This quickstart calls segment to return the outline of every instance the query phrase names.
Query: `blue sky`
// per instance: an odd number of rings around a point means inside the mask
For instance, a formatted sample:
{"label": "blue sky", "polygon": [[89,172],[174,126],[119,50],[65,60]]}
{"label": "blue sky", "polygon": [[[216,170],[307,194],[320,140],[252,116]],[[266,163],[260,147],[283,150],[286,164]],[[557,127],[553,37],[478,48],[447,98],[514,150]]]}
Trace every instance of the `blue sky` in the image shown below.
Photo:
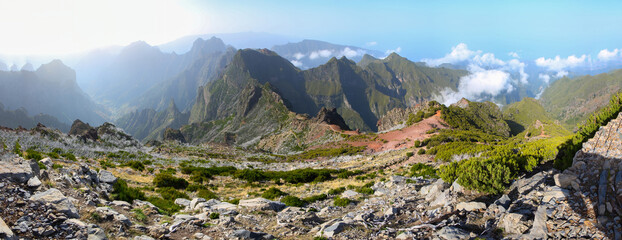
{"label": "blue sky", "polygon": [[417,1],[197,1],[183,3],[204,16],[204,21],[200,28],[205,32],[224,32],[261,31],[352,45],[363,46],[370,42],[377,42],[372,48],[382,50],[402,48],[401,54],[414,59],[441,57],[457,44],[466,43],[472,49],[479,49],[494,53],[499,57],[507,56],[507,52],[517,52],[523,58],[531,59],[547,57],[589,54],[595,55],[602,49],[619,48],[622,41],[621,25],[622,21],[622,1]]}
{"label": "blue sky", "polygon": [[113,45],[126,45],[140,39],[154,45],[165,43],[186,35],[210,33],[265,32],[301,38],[322,40],[334,43],[366,47],[383,51],[400,47],[400,54],[414,60],[442,57],[460,43],[466,43],[469,48],[494,53],[498,58],[507,59],[509,52],[517,52],[522,59],[552,58],[558,55],[563,57],[586,54],[594,56],[602,49],[615,49],[621,47],[622,1],[506,1],[381,1],[325,0],[303,1],[281,0],[268,1],[246,0],[215,1],[209,0],[110,0],[106,1],[86,0],[26,0],[20,1],[0,0],[0,27],[3,31],[3,36],[0,40],[0,55],[39,54],[53,55],[84,51],[97,47]]}

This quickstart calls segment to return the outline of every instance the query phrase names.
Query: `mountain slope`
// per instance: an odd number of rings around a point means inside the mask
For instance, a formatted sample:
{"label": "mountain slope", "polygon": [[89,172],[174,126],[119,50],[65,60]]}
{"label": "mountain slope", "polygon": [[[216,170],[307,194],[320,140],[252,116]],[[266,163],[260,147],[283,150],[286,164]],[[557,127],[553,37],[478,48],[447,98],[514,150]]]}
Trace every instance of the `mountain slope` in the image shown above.
{"label": "mountain slope", "polygon": [[[98,54],[106,56],[105,60],[95,57],[86,57],[77,64],[76,68],[84,88],[94,99],[115,110],[124,107],[121,112],[151,107],[161,103],[148,100],[144,101],[144,106],[135,106],[131,103],[154,87],[168,79],[173,78],[197,60],[213,53],[226,51],[226,45],[219,39],[213,38],[205,41],[197,39],[191,51],[181,55],[174,53],[163,53],[156,47],[151,46],[144,42],[136,42],[124,47],[118,53]],[[153,90],[157,93],[169,91],[164,88],[164,90]]]}
{"label": "mountain slope", "polygon": [[538,100],[531,98],[524,98],[523,100],[507,105],[503,109],[503,117],[511,129],[511,135],[517,135],[523,132],[527,132],[526,134],[530,136],[537,136],[544,135],[556,137],[557,136],[566,136],[572,134],[559,124],[559,121],[555,121],[551,118],[549,113],[544,109]]}
{"label": "mountain slope", "polygon": [[225,118],[230,114],[228,104],[235,102],[236,96],[249,79],[253,79],[262,84],[269,83],[284,100],[289,109],[297,113],[316,114],[321,107],[335,108],[351,128],[375,132],[378,119],[388,111],[396,107],[406,107],[432,98],[433,94],[447,87],[455,88],[459,77],[467,74],[466,71],[440,68],[431,68],[419,66],[395,53],[383,60],[374,60],[362,68],[352,61],[344,57],[340,59],[333,58],[326,63],[316,68],[300,71],[287,60],[268,50],[255,50],[245,49],[238,52],[220,80],[214,82],[199,90],[199,96],[191,112],[190,121],[195,123]]}
{"label": "mountain slope", "polygon": [[607,104],[612,94],[622,89],[622,69],[593,76],[588,75],[574,78],[563,78],[556,81],[549,86],[543,93],[540,99],[546,111],[550,113],[553,118],[562,122],[563,126],[570,130],[574,130],[575,126],[585,120],[589,115]]}
{"label": "mountain slope", "polygon": [[57,118],[46,114],[40,114],[33,116],[29,116],[25,108],[21,108],[14,110],[5,110],[1,102],[0,104],[0,126],[4,127],[13,128],[17,128],[21,126],[28,129],[35,127],[39,123],[65,132],[69,131],[69,124],[59,122]]}
{"label": "mountain slope", "polygon": [[212,39],[204,41],[199,39],[196,40],[193,49],[187,54],[192,54],[195,61],[179,74],[163,82],[152,87],[139,97],[129,104],[137,109],[148,108],[152,108],[159,111],[167,108],[167,99],[173,99],[180,107],[182,111],[190,110],[197,94],[197,89],[218,77],[223,72],[225,67],[231,62],[236,50],[232,48],[223,51],[224,43],[218,39]]}
{"label": "mountain slope", "polygon": [[8,109],[15,109],[23,107],[30,113],[38,114],[41,113],[53,116],[63,123],[69,123],[78,118],[83,120],[92,124],[100,124],[104,122],[104,116],[107,114],[103,108],[93,102],[78,86],[76,82],[76,72],[72,69],[66,66],[59,60],[55,60],[47,64],[42,65],[34,72],[27,71],[9,72],[0,71],[0,102]]}
{"label": "mountain slope", "polygon": [[189,114],[180,112],[177,108],[174,101],[170,100],[168,107],[164,110],[159,112],[153,109],[145,109],[127,114],[116,121],[116,124],[137,139],[144,140],[161,139],[165,130],[168,128],[179,128],[183,125],[187,124],[188,120]]}

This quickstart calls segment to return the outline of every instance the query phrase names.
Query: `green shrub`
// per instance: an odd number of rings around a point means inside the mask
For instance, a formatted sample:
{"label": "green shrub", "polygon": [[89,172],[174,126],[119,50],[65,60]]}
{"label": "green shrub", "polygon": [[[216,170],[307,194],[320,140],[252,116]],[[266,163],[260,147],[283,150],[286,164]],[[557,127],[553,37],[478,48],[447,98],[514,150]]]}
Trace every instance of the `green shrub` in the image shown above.
{"label": "green shrub", "polygon": [[288,206],[298,207],[302,207],[305,205],[305,201],[304,201],[297,197],[293,196],[289,195],[291,196],[286,196],[281,199],[281,202]]}
{"label": "green shrub", "polygon": [[189,184],[187,188],[186,186],[186,191],[193,192],[195,192],[201,189],[208,189],[205,186],[197,184]]}
{"label": "green shrub", "polygon": [[348,206],[351,202],[351,200],[347,198],[335,197],[333,200],[333,205],[335,206],[344,207]]}
{"label": "green shrub", "polygon": [[415,140],[414,143],[414,147],[421,147],[421,141],[419,140]]}
{"label": "green shrub", "polygon": [[315,195],[308,197],[304,198],[303,201],[308,203],[312,203],[318,201],[324,200],[328,198],[326,194],[318,194],[320,195]]}
{"label": "green shrub", "polygon": [[43,158],[40,152],[37,151],[32,148],[30,148],[26,150],[26,159],[33,159],[37,161],[42,160],[40,159],[44,159]]}
{"label": "green shrub", "polygon": [[414,153],[412,152],[407,152],[406,155],[406,157],[410,158],[410,157],[414,156]]}
{"label": "green shrub", "polygon": [[211,199],[218,199],[218,196],[213,192],[207,189],[200,189],[197,194],[198,197],[203,198],[208,200]]}
{"label": "green shrub", "polygon": [[213,212],[209,214],[209,218],[212,219],[218,219],[220,216],[220,214],[215,212]]}
{"label": "green shrub", "polygon": [[52,169],[56,169],[54,170],[58,169],[63,168],[63,166],[59,164],[54,163],[52,166]]}
{"label": "green shrub", "polygon": [[261,195],[262,197],[267,199],[274,200],[281,196],[285,196],[288,194],[274,187],[272,187],[267,190]]}
{"label": "green shrub", "polygon": [[135,217],[138,221],[143,222],[143,223],[147,221],[147,217],[144,213],[142,209],[138,208],[135,208],[131,210],[133,212]]}
{"label": "green shrub", "polygon": [[128,187],[127,183],[124,179],[118,178],[116,182],[113,185],[112,198],[116,200],[120,200],[125,201],[131,203],[136,199],[141,200],[146,200],[145,195],[143,192],[136,188]]}
{"label": "green shrub", "polygon": [[23,152],[22,154],[21,146],[18,141],[16,141],[13,149],[13,153],[18,154],[16,155],[22,156]]}
{"label": "green shrub", "polygon": [[37,162],[37,163],[40,169],[45,170],[48,168],[42,163],[38,161]]}
{"label": "green shrub", "polygon": [[59,159],[60,157],[61,156],[57,153],[53,152],[50,152],[46,154],[48,157],[55,159]]}
{"label": "green shrub", "polygon": [[189,199],[189,197],[186,193],[179,191],[172,187],[164,187],[156,190],[157,193],[161,193],[160,194],[163,199],[169,200],[173,200],[173,201],[178,198],[182,198]]}
{"label": "green shrub", "polygon": [[328,192],[329,195],[338,195],[342,193],[346,190],[345,187],[337,187],[339,188],[332,189],[331,188]]}
{"label": "green shrub", "polygon": [[255,182],[264,181],[268,179],[265,175],[263,171],[254,169],[242,169],[244,170],[239,170],[235,172],[234,176],[239,179],[244,180],[248,182]]}
{"label": "green shrub", "polygon": [[75,161],[77,161],[77,159],[73,153],[70,153],[69,152],[61,154],[61,156],[68,160]]}
{"label": "green shrub", "polygon": [[154,197],[149,197],[147,200],[158,208],[161,214],[171,215],[176,212],[178,212],[181,208],[180,206],[174,203],[174,200],[170,200],[157,197],[153,196]]}
{"label": "green shrub", "polygon": [[129,161],[124,165],[128,166],[133,169],[137,171],[141,172],[145,170],[145,167],[143,163],[139,161],[133,160]]}
{"label": "green shrub", "polygon": [[237,199],[232,199],[228,201],[225,201],[230,203],[233,204],[238,205],[240,200],[241,199],[239,199],[235,198]]}
{"label": "green shrub", "polygon": [[153,184],[157,187],[172,187],[178,189],[184,189],[188,186],[188,182],[184,179],[175,177],[170,174],[164,173],[160,173],[156,174],[153,180]]}
{"label": "green shrub", "polygon": [[420,149],[419,149],[417,153],[420,155],[422,155],[426,153],[426,150],[422,148]]}
{"label": "green shrub", "polygon": [[438,178],[437,173],[437,172],[434,168],[434,167],[421,163],[416,163],[411,166],[410,173],[411,176],[429,178]]}

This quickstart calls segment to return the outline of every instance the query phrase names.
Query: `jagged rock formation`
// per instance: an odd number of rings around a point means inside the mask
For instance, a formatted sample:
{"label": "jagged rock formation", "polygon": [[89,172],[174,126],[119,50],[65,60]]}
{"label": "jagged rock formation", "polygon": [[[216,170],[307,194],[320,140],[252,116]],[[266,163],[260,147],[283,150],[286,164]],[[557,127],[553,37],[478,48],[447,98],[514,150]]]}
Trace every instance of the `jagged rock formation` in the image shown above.
{"label": "jagged rock formation", "polygon": [[182,133],[179,129],[175,129],[167,128],[164,132],[163,140],[166,141],[177,141],[183,143],[187,142],[186,141]]}
{"label": "jagged rock formation", "polygon": [[405,108],[395,108],[389,111],[379,119],[377,123],[378,131],[381,132],[393,130],[401,128],[406,127],[405,123],[408,119],[410,114],[414,114],[420,111],[425,109],[426,103],[421,103],[411,107]]}
{"label": "jagged rock formation", "polygon": [[341,116],[337,113],[337,109],[335,108],[330,109],[330,110],[323,107],[318,113],[316,117],[316,120],[321,123],[324,123],[338,126],[341,130],[345,130],[346,131],[350,130],[350,129]]}
{"label": "jagged rock formation", "polygon": [[77,136],[83,140],[84,141],[88,140],[95,141],[99,138],[97,130],[89,125],[88,123],[85,123],[78,119],[74,121],[68,134],[71,135]]}

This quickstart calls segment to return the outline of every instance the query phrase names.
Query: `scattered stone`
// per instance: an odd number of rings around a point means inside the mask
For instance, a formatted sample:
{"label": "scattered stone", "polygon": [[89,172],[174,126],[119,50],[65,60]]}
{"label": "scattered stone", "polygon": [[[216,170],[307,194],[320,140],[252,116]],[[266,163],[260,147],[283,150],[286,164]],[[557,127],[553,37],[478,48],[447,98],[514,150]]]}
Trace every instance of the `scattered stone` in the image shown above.
{"label": "scattered stone", "polygon": [[344,229],[347,225],[345,222],[341,221],[337,221],[331,225],[324,228],[320,233],[323,236],[328,238],[332,238],[333,237],[337,234],[344,230]]}
{"label": "scattered stone", "polygon": [[98,226],[94,224],[89,224],[88,229],[88,240],[107,240],[106,234],[105,231]]}
{"label": "scattered stone", "polygon": [[534,217],[534,221],[531,229],[529,233],[530,238],[539,239],[546,239],[547,237],[548,230],[546,225],[547,215],[547,211],[545,206],[539,206],[536,212]]}
{"label": "scattered stone", "polygon": [[523,223],[525,223],[524,219],[523,221],[524,215],[516,213],[508,213],[502,218],[500,223],[503,228],[505,232],[512,234],[522,234],[530,228]]}
{"label": "scattered stone", "polygon": [[12,231],[6,224],[3,220],[4,219],[0,218],[0,238],[3,239],[12,240],[16,240],[17,238]]}
{"label": "scattered stone", "polygon": [[486,204],[481,202],[461,202],[456,205],[456,209],[459,210],[471,211],[484,209],[486,208]]}

